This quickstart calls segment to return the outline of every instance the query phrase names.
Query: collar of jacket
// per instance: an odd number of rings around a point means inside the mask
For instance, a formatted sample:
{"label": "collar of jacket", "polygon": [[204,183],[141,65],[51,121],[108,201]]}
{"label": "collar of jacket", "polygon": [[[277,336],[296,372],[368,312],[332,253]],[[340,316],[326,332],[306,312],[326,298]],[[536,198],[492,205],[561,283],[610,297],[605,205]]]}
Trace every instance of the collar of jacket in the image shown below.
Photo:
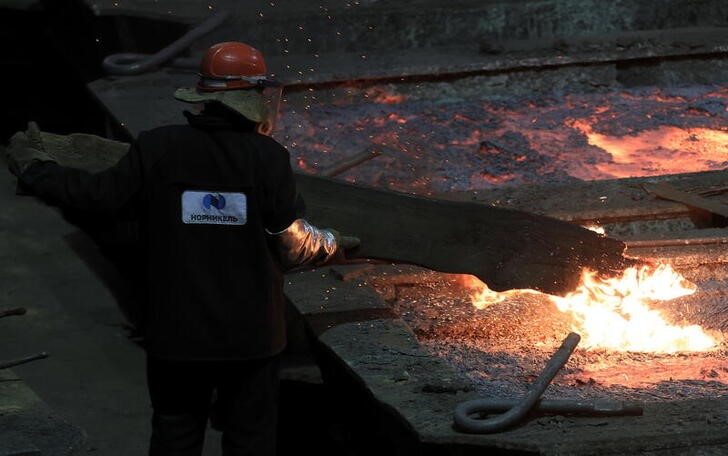
{"label": "collar of jacket", "polygon": [[255,125],[247,119],[235,113],[227,113],[220,109],[214,109],[210,110],[206,109],[199,114],[195,114],[188,111],[183,112],[190,126],[205,130],[223,130],[246,131],[253,131]]}

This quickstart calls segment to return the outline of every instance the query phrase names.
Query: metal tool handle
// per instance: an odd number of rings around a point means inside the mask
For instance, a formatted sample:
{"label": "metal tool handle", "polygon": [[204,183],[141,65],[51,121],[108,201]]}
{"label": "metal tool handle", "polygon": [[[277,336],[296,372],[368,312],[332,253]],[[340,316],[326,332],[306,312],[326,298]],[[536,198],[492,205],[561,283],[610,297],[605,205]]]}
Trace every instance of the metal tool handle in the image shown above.
{"label": "metal tool handle", "polygon": [[20,308],[16,308],[4,310],[0,311],[0,318],[11,316],[18,316],[23,315],[27,313],[27,309],[23,307],[18,307]]}
{"label": "metal tool handle", "polygon": [[467,401],[458,405],[455,410],[454,417],[455,426],[459,431],[470,433],[491,433],[500,431],[521,421],[534,406],[557,373],[566,363],[579,342],[581,337],[577,334],[572,332],[567,335],[559,349],[554,353],[537,379],[532,382],[531,387],[525,397],[506,412],[499,416],[482,420],[471,418],[469,415],[480,410],[474,406],[476,401]]}
{"label": "metal tool handle", "polygon": [[15,360],[0,362],[0,370],[31,362],[35,360],[47,358],[49,356],[47,352],[42,352],[37,354],[23,358]]}

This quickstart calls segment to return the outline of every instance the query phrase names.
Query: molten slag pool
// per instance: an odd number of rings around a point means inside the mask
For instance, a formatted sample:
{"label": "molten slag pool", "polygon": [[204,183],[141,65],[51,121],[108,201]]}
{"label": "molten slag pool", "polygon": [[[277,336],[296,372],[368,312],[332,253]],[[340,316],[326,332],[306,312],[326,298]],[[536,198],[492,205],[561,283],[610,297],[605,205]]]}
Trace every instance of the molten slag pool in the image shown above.
{"label": "molten slag pool", "polygon": [[559,183],[693,172],[723,169],[728,165],[728,88],[719,86],[696,86],[685,88],[642,88],[626,91],[586,94],[555,95],[535,98],[503,97],[485,100],[454,98],[446,93],[427,98],[388,92],[391,88],[346,89],[350,94],[345,100],[324,102],[311,93],[310,104],[302,108],[284,107],[276,138],[287,145],[301,172],[315,173],[373,147],[381,154],[340,176],[347,181],[363,185],[427,195],[440,192],[493,188],[498,186],[540,183]]}
{"label": "molten slag pool", "polygon": [[604,399],[660,401],[717,397],[728,393],[728,349],[723,340],[723,327],[710,317],[713,311],[725,308],[728,297],[704,291],[667,265],[625,270],[621,277],[599,278],[585,270],[580,287],[565,296],[552,296],[533,290],[512,290],[496,293],[472,276],[443,274],[403,265],[400,273],[377,274],[375,270],[364,280],[381,294],[414,331],[421,345],[434,355],[442,358],[474,382],[478,393],[486,397],[521,397],[568,331],[574,331],[582,335],[582,341],[561,374],[557,376],[544,397],[564,399]]}

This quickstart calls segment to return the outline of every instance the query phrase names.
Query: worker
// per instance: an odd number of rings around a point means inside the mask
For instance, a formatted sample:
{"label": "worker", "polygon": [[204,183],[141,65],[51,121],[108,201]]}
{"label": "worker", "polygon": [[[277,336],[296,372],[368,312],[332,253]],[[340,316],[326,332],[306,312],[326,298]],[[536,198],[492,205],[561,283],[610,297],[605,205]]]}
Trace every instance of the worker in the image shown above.
{"label": "worker", "polygon": [[257,49],[240,42],[223,42],[208,48],[201,61],[197,87],[177,89],[175,98],[202,108],[198,113],[184,112],[189,124],[159,127],[139,134],[119,163],[97,174],[59,165],[43,148],[39,131],[15,134],[7,150],[9,169],[37,196],[63,207],[111,215],[131,207],[141,210],[149,299],[144,326],[148,386],[153,412],[149,455],[200,455],[211,410],[215,410],[215,425],[222,431],[223,455],[275,455],[279,363],[286,341],[282,276],[286,269],[298,265],[327,263],[342,255],[344,249],[358,246],[358,239],[339,235],[335,230],[318,229],[298,213],[297,192],[287,150],[272,138],[282,86],[268,77],[264,58]]}

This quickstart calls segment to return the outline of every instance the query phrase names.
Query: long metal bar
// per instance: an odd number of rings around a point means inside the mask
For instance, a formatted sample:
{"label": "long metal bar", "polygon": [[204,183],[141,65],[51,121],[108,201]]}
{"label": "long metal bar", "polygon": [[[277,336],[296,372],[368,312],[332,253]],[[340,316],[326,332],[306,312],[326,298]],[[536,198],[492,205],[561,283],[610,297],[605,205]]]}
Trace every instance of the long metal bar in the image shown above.
{"label": "long metal bar", "polygon": [[20,307],[18,308],[14,308],[0,311],[0,318],[2,318],[10,316],[20,316],[26,314],[27,310],[26,308]]}
{"label": "long metal bar", "polygon": [[334,177],[382,154],[381,152],[372,146],[371,146],[349,158],[335,164],[328,168],[321,170],[320,175],[330,177]]}
{"label": "long metal bar", "polygon": [[2,362],[0,362],[0,370],[31,362],[37,360],[46,358],[49,356],[47,352],[42,352],[37,354],[23,358]]}
{"label": "long metal bar", "polygon": [[627,248],[665,247],[672,246],[687,246],[698,245],[721,244],[728,243],[728,237],[724,236],[714,236],[716,237],[692,238],[661,239],[624,241]]}
{"label": "long metal bar", "polygon": [[644,189],[660,198],[678,202],[690,207],[697,208],[723,217],[728,218],[728,205],[694,194],[682,191],[663,181],[658,183],[646,183],[642,185]]}

